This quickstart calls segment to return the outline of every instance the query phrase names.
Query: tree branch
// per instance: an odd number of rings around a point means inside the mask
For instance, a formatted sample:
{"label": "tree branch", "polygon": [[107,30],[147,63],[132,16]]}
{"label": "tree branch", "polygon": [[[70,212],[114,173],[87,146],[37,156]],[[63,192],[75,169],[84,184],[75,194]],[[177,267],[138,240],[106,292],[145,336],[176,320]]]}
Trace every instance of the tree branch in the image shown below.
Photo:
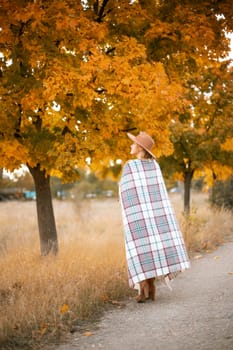
{"label": "tree branch", "polygon": [[[100,23],[102,22],[102,18],[104,17],[104,13],[105,9],[106,6],[109,1],[110,0],[103,0],[103,2],[101,6],[99,12],[98,10],[97,22]],[[98,4],[97,5],[98,7]]]}
{"label": "tree branch", "polygon": [[94,3],[93,7],[95,15],[98,16],[99,2],[99,0],[96,0]]}

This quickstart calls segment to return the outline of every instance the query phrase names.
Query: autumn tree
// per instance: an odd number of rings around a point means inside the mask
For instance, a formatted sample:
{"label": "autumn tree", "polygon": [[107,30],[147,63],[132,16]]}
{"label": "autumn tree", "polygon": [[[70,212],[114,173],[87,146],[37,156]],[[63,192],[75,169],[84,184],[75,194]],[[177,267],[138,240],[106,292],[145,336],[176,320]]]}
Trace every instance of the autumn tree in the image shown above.
{"label": "autumn tree", "polygon": [[160,1],[160,6],[154,6],[154,11],[151,10],[152,2],[148,1],[142,1],[144,10],[151,16],[150,25],[145,31],[142,37],[146,39],[147,53],[150,60],[162,62],[170,80],[181,84],[186,91],[185,98],[187,102],[182,113],[173,116],[170,124],[171,140],[175,149],[171,155],[160,159],[163,169],[169,173],[179,173],[184,181],[184,209],[188,215],[190,208],[190,189],[193,176],[198,170],[215,169],[215,174],[224,172],[228,174],[232,171],[232,150],[224,148],[224,144],[232,142],[232,69],[226,59],[229,49],[229,40],[226,36],[226,31],[232,31],[233,17],[231,1],[208,1],[204,2],[188,1],[172,1],[166,2]]}
{"label": "autumn tree", "polygon": [[41,249],[41,253],[45,255],[52,251],[56,253],[58,249],[57,236],[50,191],[50,176],[55,174],[65,181],[74,180],[78,175],[78,169],[84,165],[87,158],[91,159],[93,165],[104,167],[110,159],[119,158],[125,159],[128,144],[124,132],[132,130],[145,130],[151,133],[156,141],[156,156],[172,152],[169,127],[171,120],[179,126],[181,116],[185,114],[192,104],[189,91],[193,71],[198,75],[198,66],[205,67],[210,55],[212,60],[225,56],[229,45],[223,33],[232,26],[232,6],[229,0],[218,1],[208,0],[203,4],[195,1],[161,1],[141,0],[137,1],[121,0],[64,1],[26,0],[1,0],[0,25],[1,80],[0,93],[1,102],[0,119],[0,166],[12,170],[23,164],[27,165],[34,179],[37,195],[37,207]]}
{"label": "autumn tree", "polygon": [[[230,132],[232,123],[230,109],[232,98],[232,75],[228,68],[228,62],[220,64],[220,60],[225,59],[229,50],[229,40],[226,36],[226,32],[232,31],[233,13],[231,1],[207,1],[203,2],[174,0],[168,1],[160,1],[140,0],[140,17],[135,7],[129,20],[124,16],[125,6],[118,6],[118,14],[115,18],[115,26],[119,32],[135,38],[147,47],[147,57],[150,62],[159,62],[163,64],[170,82],[175,82],[185,90],[184,101],[184,110],[178,114],[174,113],[170,121],[171,139],[175,151],[166,159],[159,159],[171,174],[172,170],[181,174],[185,183],[184,206],[185,210],[188,214],[190,207],[190,188],[192,179],[196,169],[204,169],[204,164],[208,165],[208,169],[214,165],[219,168],[227,166],[229,155],[224,152],[220,145],[227,140],[229,145]],[[218,95],[220,101],[215,100]],[[222,80],[218,79],[222,76]],[[204,135],[208,129],[208,133]]]}
{"label": "autumn tree", "polygon": [[231,107],[233,98],[232,81],[232,69],[227,67],[226,63],[213,62],[211,66],[203,68],[201,73],[199,69],[198,78],[190,80],[189,94],[190,106],[187,107],[184,113],[180,114],[178,120],[172,122],[170,127],[171,133],[171,138],[174,148],[173,153],[167,157],[161,157],[161,163],[165,170],[168,169],[170,174],[172,173],[184,180],[184,208],[187,215],[190,210],[190,195],[191,183],[194,175],[206,175],[209,183],[211,179],[209,177],[210,171],[213,179],[220,178],[225,178],[231,174],[233,169],[233,154],[232,149],[223,146],[232,139],[233,134],[232,130],[233,122]]}
{"label": "autumn tree", "polygon": [[83,166],[88,157],[101,165],[109,158],[115,156],[124,158],[126,144],[124,132],[137,128],[146,129],[157,136],[157,144],[163,145],[162,151],[166,153],[169,149],[167,125],[171,116],[174,112],[182,109],[182,88],[175,82],[170,83],[162,64],[158,62],[148,62],[145,47],[135,38],[117,30],[114,15],[119,16],[118,11],[124,8],[124,18],[127,22],[131,11],[139,16],[141,8],[139,3],[102,1],[86,2],[79,1],[25,0],[2,0],[0,10],[1,35],[0,40],[1,64],[0,72],[1,76],[0,97],[1,101],[0,120],[0,166],[13,171],[22,164],[27,165],[34,180],[37,196],[37,209],[41,251],[42,256],[51,252],[58,253],[58,242],[50,189],[50,176],[55,174],[67,182],[78,177],[78,168]]}

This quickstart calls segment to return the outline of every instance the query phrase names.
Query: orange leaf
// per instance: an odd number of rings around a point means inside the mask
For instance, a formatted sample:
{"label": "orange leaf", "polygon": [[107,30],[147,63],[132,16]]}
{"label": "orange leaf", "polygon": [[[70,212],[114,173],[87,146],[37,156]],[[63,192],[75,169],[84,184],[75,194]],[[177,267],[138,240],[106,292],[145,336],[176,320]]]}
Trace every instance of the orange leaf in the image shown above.
{"label": "orange leaf", "polygon": [[63,314],[67,313],[69,310],[69,306],[67,304],[63,304],[61,308],[60,309],[60,313]]}

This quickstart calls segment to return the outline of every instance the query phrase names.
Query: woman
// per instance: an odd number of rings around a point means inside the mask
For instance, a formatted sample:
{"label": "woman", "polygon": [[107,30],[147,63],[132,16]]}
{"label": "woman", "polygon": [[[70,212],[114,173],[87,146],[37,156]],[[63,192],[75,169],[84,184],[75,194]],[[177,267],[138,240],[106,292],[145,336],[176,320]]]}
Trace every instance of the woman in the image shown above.
{"label": "woman", "polygon": [[140,289],[139,294],[136,299],[139,302],[143,302],[148,299],[155,300],[155,278],[161,276],[168,278],[174,273],[187,269],[190,265],[183,238],[170,203],[160,168],[151,151],[155,142],[146,132],[141,132],[136,137],[128,132],[128,136],[133,142],[130,153],[137,158],[127,162],[124,166],[119,188],[125,237],[126,255],[128,267],[129,285],[132,287],[139,283]]}

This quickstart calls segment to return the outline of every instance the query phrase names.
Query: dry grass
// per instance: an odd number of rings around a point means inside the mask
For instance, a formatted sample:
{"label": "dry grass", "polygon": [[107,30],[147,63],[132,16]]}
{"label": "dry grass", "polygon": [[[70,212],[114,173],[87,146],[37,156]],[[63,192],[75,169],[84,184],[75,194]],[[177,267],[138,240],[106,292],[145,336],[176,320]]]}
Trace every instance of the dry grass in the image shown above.
{"label": "dry grass", "polygon": [[129,293],[127,279],[119,203],[115,201],[96,202],[90,201],[79,205],[69,202],[55,202],[54,206],[59,238],[60,250],[58,257],[39,257],[39,244],[35,211],[35,203],[30,202],[19,203],[13,202],[1,203],[0,262],[0,277],[1,281],[0,292],[0,305],[1,309],[0,320],[0,343],[9,340],[14,343],[24,340],[28,343],[30,338],[34,341],[39,340],[49,334],[57,338],[63,331],[79,326],[81,320],[95,317],[104,303],[124,297]]}
{"label": "dry grass", "polygon": [[207,195],[201,193],[193,194],[192,201],[192,209],[189,217],[185,217],[182,211],[183,205],[183,200],[181,195],[170,196],[176,212],[186,244],[186,246],[191,256],[196,252],[205,251],[210,251],[214,249],[225,241],[233,239],[233,234],[232,221],[233,217],[232,212],[222,209],[212,209],[209,203]]}
{"label": "dry grass", "polygon": [[[55,339],[67,331],[79,327],[83,320],[96,317],[104,304],[124,297],[130,293],[128,286],[120,207],[118,201],[110,199],[103,201],[92,200],[79,203],[67,202],[54,202],[54,206],[59,239],[60,251],[57,257],[39,257],[39,244],[35,202],[14,202],[0,203],[1,216],[0,223],[0,306],[1,310],[0,319],[0,343],[23,345],[49,338]],[[232,215],[226,211],[212,212],[203,196],[196,196],[193,204],[194,210],[189,220],[179,214],[182,209],[182,198],[178,195],[173,195],[171,199],[177,212],[189,251],[199,251],[205,249],[212,249],[223,241],[226,236],[232,234]]]}

